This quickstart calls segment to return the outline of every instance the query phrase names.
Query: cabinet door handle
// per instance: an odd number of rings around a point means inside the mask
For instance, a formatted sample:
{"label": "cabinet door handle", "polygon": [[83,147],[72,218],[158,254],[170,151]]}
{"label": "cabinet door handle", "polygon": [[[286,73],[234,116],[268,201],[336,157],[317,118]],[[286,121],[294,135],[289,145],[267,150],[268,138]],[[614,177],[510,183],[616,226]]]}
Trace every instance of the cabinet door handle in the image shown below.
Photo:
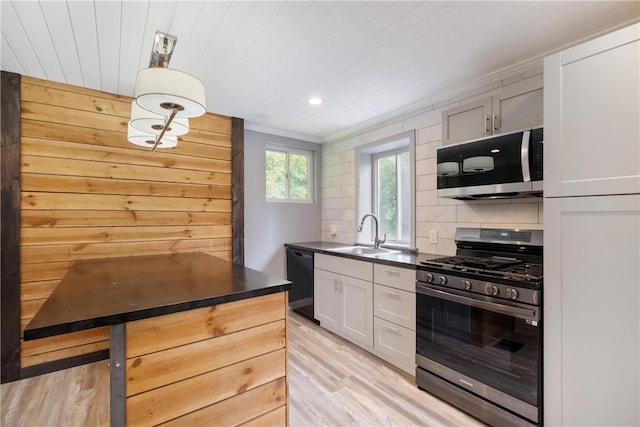
{"label": "cabinet door handle", "polygon": [[385,270],[385,271],[388,275],[397,276],[395,277],[400,277],[400,273],[399,271]]}
{"label": "cabinet door handle", "polygon": [[394,297],[399,297],[399,294],[395,292],[387,291],[383,291],[383,294],[386,295]]}
{"label": "cabinet door handle", "polygon": [[491,130],[489,122],[490,120],[487,114],[485,113],[484,117],[485,123],[485,135],[489,135],[491,134]]}
{"label": "cabinet door handle", "polygon": [[394,328],[391,327],[386,325],[382,325],[382,327],[390,332],[394,333],[399,335],[400,331],[398,329]]}
{"label": "cabinet door handle", "polygon": [[500,126],[500,122],[499,115],[498,115],[494,113],[493,116],[493,132],[495,133],[499,130]]}
{"label": "cabinet door handle", "polygon": [[339,281],[338,279],[334,279],[334,289],[335,291],[339,291]]}

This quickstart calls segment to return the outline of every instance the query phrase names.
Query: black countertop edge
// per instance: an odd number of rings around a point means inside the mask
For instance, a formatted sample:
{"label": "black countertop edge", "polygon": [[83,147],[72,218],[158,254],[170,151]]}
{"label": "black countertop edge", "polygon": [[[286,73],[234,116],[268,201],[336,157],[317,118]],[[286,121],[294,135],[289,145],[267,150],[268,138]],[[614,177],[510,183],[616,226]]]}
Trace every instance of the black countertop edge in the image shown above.
{"label": "black countertop edge", "polygon": [[156,307],[84,320],[80,320],[38,328],[29,329],[25,329],[23,339],[27,341],[43,338],[105,326],[109,326],[148,318],[206,307],[246,299],[292,290],[292,282],[284,281],[285,283],[268,287],[227,294],[209,298]]}
{"label": "black countertop edge", "polygon": [[355,244],[348,244],[319,241],[313,242],[305,242],[285,243],[284,247],[310,251],[312,252],[364,261],[392,266],[414,269],[421,261],[441,257],[442,255],[414,252],[406,252],[402,251],[393,253],[369,255],[359,255],[340,252],[331,249],[345,247],[358,246]]}

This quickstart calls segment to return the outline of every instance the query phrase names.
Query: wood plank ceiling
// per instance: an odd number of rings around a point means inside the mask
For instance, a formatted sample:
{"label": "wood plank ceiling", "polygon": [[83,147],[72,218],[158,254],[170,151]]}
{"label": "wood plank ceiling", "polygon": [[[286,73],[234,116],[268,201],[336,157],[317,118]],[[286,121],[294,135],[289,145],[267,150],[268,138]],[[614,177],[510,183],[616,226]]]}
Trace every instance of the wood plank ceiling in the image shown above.
{"label": "wood plank ceiling", "polygon": [[[544,55],[640,18],[640,1],[548,2],[452,2],[266,1],[88,1],[31,1],[3,0],[1,7],[1,69],[26,75],[132,97],[137,71],[148,66],[154,33],[161,30],[179,38],[170,66],[197,76],[205,84],[208,111],[243,118],[252,126],[276,129],[319,142],[336,138],[341,134],[428,106],[471,84],[497,75],[507,67],[541,59]],[[319,95],[326,101],[316,108],[307,104],[308,96]]]}

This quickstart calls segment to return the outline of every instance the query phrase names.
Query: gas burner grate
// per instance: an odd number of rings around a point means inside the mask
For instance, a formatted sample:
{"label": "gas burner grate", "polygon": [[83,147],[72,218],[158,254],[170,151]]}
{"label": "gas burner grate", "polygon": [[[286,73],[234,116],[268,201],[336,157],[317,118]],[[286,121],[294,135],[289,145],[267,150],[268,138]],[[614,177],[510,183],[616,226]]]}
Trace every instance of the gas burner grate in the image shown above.
{"label": "gas burner grate", "polygon": [[488,270],[500,270],[507,267],[523,263],[521,260],[511,258],[493,257],[484,258],[465,256],[454,256],[450,257],[445,257],[421,262],[426,265],[448,265],[457,268],[462,268],[466,267],[475,269]]}

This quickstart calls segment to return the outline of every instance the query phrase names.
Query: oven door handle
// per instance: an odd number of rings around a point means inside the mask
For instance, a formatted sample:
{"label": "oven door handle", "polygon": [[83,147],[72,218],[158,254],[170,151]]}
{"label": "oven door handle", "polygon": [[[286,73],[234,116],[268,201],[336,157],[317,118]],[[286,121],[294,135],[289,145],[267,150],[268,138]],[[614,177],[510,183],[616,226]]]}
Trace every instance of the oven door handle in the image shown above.
{"label": "oven door handle", "polygon": [[530,308],[515,306],[493,302],[489,302],[460,295],[432,288],[421,284],[417,284],[417,293],[420,293],[469,306],[503,314],[526,320],[534,321],[535,322],[539,321],[539,311],[535,308]]}

